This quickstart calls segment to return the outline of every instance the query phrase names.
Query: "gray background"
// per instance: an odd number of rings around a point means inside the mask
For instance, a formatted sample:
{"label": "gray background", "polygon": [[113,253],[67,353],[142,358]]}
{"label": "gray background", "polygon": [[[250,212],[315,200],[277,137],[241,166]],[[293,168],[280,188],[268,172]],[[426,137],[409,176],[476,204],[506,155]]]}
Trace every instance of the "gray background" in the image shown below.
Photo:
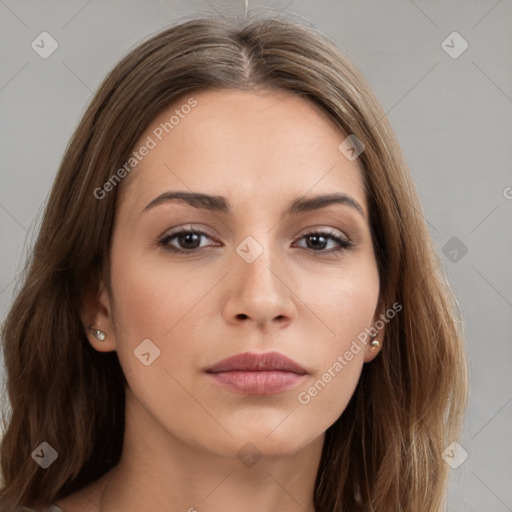
{"label": "gray background", "polygon": [[[365,0],[361,1],[251,0],[248,9],[276,16],[281,9],[302,16],[333,39],[346,52],[367,77],[388,114],[400,140],[421,196],[432,235],[443,258],[444,266],[464,314],[471,375],[470,407],[461,444],[470,456],[452,474],[448,511],[512,512],[512,266],[511,214],[512,210],[512,175],[510,167],[512,149],[512,0],[459,1]],[[114,1],[84,0],[50,1],[0,0],[0,263],[0,320],[4,319],[12,299],[17,276],[35,234],[43,206],[68,141],[95,89],[118,60],[145,38],[186,17],[218,11],[244,15],[244,1]],[[31,42],[43,31],[48,31],[60,46],[51,56],[43,60],[31,47]],[[453,59],[441,44],[455,30],[470,44],[465,52]],[[462,49],[461,40],[448,41],[452,52]]]}

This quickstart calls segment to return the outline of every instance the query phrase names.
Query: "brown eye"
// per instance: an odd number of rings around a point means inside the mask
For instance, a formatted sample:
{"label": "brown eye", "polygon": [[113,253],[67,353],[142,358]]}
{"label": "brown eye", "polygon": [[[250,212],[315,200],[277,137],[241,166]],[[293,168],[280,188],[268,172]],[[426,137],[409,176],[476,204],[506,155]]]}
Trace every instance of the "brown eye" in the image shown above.
{"label": "brown eye", "polygon": [[[306,248],[312,250],[310,251],[328,253],[340,251],[348,249],[354,245],[351,241],[334,233],[328,232],[312,232],[304,235],[301,239],[306,239]],[[335,243],[335,247],[329,250],[325,250],[330,241]]]}
{"label": "brown eye", "polygon": [[[189,229],[167,234],[159,240],[159,245],[166,250],[179,254],[195,253],[207,246],[200,244],[203,238],[210,238],[206,233],[199,231]],[[320,253],[332,253],[342,251],[351,248],[354,244],[349,240],[335,233],[321,231],[323,232],[313,232],[303,235],[300,240],[306,240],[306,244],[305,248],[313,252]],[[327,247],[334,243],[334,247]]]}
{"label": "brown eye", "polygon": [[201,246],[201,239],[204,237],[209,238],[206,233],[189,229],[165,235],[159,242],[159,245],[172,252],[181,253],[190,253],[195,252],[205,246]]}

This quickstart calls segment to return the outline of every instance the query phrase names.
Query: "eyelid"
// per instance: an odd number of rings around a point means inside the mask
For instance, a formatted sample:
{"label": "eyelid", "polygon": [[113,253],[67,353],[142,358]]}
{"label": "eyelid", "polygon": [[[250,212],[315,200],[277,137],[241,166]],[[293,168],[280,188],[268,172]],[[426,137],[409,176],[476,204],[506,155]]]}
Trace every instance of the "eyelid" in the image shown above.
{"label": "eyelid", "polygon": [[336,228],[329,227],[315,226],[309,226],[306,228],[304,228],[298,236],[298,238],[308,235],[318,233],[328,234],[342,238],[348,242],[352,241],[350,237],[343,231]]}
{"label": "eyelid", "polygon": [[[352,241],[350,236],[348,236],[345,232],[335,228],[318,226],[310,226],[303,229],[300,234],[295,237],[298,238],[311,234],[319,233],[330,234],[341,237],[348,242]],[[210,238],[215,238],[203,228],[197,228],[190,224],[188,225],[180,226],[164,232],[159,238],[160,239],[186,231],[194,232],[194,233],[208,236]]]}

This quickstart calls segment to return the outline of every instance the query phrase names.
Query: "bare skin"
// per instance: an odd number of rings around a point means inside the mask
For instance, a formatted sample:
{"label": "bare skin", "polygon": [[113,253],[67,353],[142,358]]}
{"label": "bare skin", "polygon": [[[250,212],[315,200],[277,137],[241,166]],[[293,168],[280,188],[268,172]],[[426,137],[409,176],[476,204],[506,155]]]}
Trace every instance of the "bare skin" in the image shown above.
{"label": "bare skin", "polygon": [[[92,510],[133,512],[142,510],[218,512],[230,510],[314,512],[313,492],[326,430],[340,417],[351,398],[365,363],[370,363],[378,352],[366,344],[335,373],[332,366],[364,329],[372,326],[379,315],[379,280],[369,226],[368,211],[360,165],[341,154],[337,147],[346,136],[320,109],[298,96],[274,91],[246,92],[226,90],[194,93],[198,105],[167,134],[122,183],[114,227],[111,255],[111,298],[103,287],[99,297],[82,311],[83,326],[92,325],[108,334],[103,342],[90,335],[90,342],[97,351],[117,351],[129,385],[126,391],[126,429],[122,458],[118,465],[97,483],[57,502],[67,512]],[[258,353],[277,351],[297,361],[307,372],[299,384],[276,394],[249,395],[221,387],[204,370],[223,358],[248,351]],[[197,192],[224,197],[231,208],[231,213],[201,209],[181,201],[164,201],[144,210],[157,197],[167,191]],[[294,199],[338,192],[350,196],[363,212],[347,202],[287,215],[284,210]],[[159,356],[147,366],[133,353],[144,339],[160,350]],[[140,139],[141,143],[187,99],[188,95],[157,118]],[[236,249],[250,236],[249,254],[262,253],[248,263]],[[307,392],[330,369],[331,379],[319,392]],[[239,455],[243,447],[260,460],[250,466]],[[164,238],[191,228],[204,234]],[[330,234],[351,240],[353,247],[343,248]],[[306,405],[297,399],[301,391],[311,398]],[[165,248],[170,246],[189,252],[178,255]],[[314,232],[329,233],[315,238]]]}

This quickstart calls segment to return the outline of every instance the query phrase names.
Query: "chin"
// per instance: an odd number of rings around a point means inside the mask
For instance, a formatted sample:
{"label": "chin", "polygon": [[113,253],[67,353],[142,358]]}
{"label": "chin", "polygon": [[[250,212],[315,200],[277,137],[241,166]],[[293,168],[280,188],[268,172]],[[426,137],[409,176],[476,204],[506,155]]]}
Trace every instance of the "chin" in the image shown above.
{"label": "chin", "polygon": [[279,431],[279,428],[273,431],[266,428],[264,431],[247,433],[241,431],[240,436],[236,436],[235,445],[236,443],[236,453],[244,447],[248,450],[253,449],[259,451],[261,455],[269,459],[276,458],[276,459],[290,457],[298,453],[312,441],[312,437],[309,433],[303,432],[291,432],[289,428]]}

